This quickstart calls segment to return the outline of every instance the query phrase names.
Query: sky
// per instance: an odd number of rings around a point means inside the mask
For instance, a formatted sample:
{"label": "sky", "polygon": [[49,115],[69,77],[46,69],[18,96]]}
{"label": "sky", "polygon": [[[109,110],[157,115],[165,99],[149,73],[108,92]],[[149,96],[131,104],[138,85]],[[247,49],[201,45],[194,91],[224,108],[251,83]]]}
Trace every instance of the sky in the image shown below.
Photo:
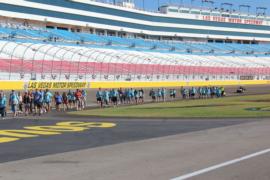
{"label": "sky", "polygon": [[[251,6],[250,11],[253,14],[257,13],[256,12],[256,7],[265,7],[269,9],[267,9],[267,13],[270,17],[270,0],[212,0],[216,3],[214,3],[214,7],[216,7],[220,8],[221,3],[230,3],[234,4],[234,7],[233,8],[237,10],[239,9],[239,5],[246,4],[244,5],[249,5]],[[143,1],[145,5],[144,6],[146,10],[156,11],[158,7],[158,1],[159,1],[161,6],[163,4],[167,4],[170,2],[174,4],[181,4],[181,2],[186,5],[191,5],[191,2],[192,0],[134,0],[137,7],[143,8]],[[201,1],[203,0],[193,0],[193,4],[193,5],[200,6],[201,6]],[[247,9],[244,9],[243,7],[242,11],[247,12]],[[211,7],[210,3],[209,6],[210,7]]]}

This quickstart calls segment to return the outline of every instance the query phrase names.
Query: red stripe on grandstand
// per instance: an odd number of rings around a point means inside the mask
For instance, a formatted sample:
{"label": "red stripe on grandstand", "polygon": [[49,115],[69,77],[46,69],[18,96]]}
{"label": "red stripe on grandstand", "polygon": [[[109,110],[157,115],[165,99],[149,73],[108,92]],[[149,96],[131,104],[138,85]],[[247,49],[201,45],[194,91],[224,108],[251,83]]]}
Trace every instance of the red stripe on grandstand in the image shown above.
{"label": "red stripe on grandstand", "polygon": [[109,74],[148,74],[211,74],[215,75],[230,74],[237,74],[246,75],[257,74],[255,75],[264,74],[270,74],[270,67],[259,68],[251,67],[253,68],[242,67],[244,68],[228,67],[221,67],[199,66],[188,66],[172,65],[138,64],[114,63],[90,62],[78,62],[64,61],[40,60],[36,60],[0,59],[0,71],[2,72],[33,73],[31,72],[40,73],[52,73],[89,74],[96,74],[100,73]]}

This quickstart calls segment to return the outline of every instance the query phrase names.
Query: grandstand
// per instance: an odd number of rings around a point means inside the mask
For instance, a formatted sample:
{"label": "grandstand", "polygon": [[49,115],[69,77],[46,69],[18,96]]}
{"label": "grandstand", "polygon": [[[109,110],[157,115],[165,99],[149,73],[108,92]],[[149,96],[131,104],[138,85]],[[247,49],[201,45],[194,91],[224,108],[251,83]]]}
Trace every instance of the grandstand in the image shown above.
{"label": "grandstand", "polygon": [[[11,1],[0,1],[1,7],[6,6],[5,10],[0,8],[1,15],[0,22],[0,80],[20,80],[27,81],[31,80],[46,81],[50,80],[59,81],[183,81],[240,80],[270,80],[270,51],[269,40],[270,33],[269,26],[270,18],[264,15],[257,16],[247,15],[236,16],[233,12],[219,12],[219,17],[222,17],[221,21],[230,21],[228,22],[219,22],[206,20],[206,16],[211,19],[215,17],[211,11],[180,7],[170,6],[162,6],[159,13],[153,13],[135,9],[130,1],[124,2],[121,6],[88,1],[82,1],[76,0],[63,2],[61,8],[58,1],[29,0],[25,1],[16,1],[17,5],[24,3],[22,11]],[[104,19],[94,23],[81,17],[80,21],[86,21],[86,26],[79,26],[79,20],[75,22],[76,10],[84,12],[86,17],[87,12],[81,5],[90,6],[89,15],[102,7],[105,16],[115,11],[126,11],[128,19],[134,12],[134,21],[140,21],[135,18],[145,18],[146,22],[151,16],[159,16],[168,20],[161,29],[154,32],[144,25],[145,29],[141,29],[137,32],[129,27],[117,25],[118,30],[111,28]],[[173,19],[194,23],[200,21],[200,24],[207,23],[210,28],[223,30],[206,30],[199,30],[200,25],[196,29],[181,28],[170,28],[174,25],[169,23]],[[65,24],[59,22],[60,17],[56,18],[56,14],[48,15],[43,7],[49,6],[59,11],[67,11],[72,3],[74,5],[73,16],[66,14]],[[177,13],[186,15],[186,19],[177,17]],[[197,19],[202,16],[202,20],[196,20],[191,16],[196,15]],[[32,6],[32,11],[30,12],[27,6]],[[43,17],[43,21],[39,20],[39,16]],[[44,14],[39,13],[40,8]],[[201,14],[195,14],[196,10]],[[232,17],[224,17],[225,14]],[[175,30],[180,32],[169,32]],[[10,13],[13,12],[12,19]],[[188,12],[183,11],[187,8]]]}

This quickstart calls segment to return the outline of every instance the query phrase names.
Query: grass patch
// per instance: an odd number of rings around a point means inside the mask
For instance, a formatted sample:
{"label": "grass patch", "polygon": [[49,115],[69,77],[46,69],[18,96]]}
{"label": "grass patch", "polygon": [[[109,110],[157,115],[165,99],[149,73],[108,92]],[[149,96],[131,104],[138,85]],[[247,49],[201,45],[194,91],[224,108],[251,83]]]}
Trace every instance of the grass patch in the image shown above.
{"label": "grass patch", "polygon": [[123,117],[146,118],[211,118],[241,118],[270,117],[270,95],[254,95],[252,96],[243,96],[231,97],[216,99],[210,99],[188,100],[161,103],[157,103],[132,106],[125,106],[116,108],[96,109],[87,110],[79,112],[70,112],[70,114],[75,115],[91,116],[106,117]]}

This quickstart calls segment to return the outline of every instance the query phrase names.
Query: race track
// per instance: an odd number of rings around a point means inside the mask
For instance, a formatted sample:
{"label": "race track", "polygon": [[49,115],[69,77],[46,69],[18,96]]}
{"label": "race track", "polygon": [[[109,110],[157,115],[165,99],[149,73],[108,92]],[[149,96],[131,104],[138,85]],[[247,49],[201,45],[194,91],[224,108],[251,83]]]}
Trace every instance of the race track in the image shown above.
{"label": "race track", "polygon": [[0,179],[7,180],[49,180],[108,180],[170,180],[182,180],[186,179],[199,180],[203,179],[208,180],[270,180],[269,166],[270,142],[270,122],[268,118],[260,119],[142,119],[120,118],[102,118],[73,116],[62,113],[53,113],[40,117],[30,117],[10,118],[0,121]]}
{"label": "race track", "polygon": [[[78,150],[91,148],[109,145],[148,139],[198,131],[221,127],[234,125],[248,122],[245,120],[230,120],[226,119],[222,120],[188,120],[180,119],[182,120],[154,119],[123,119],[76,117],[74,117],[67,115],[62,115],[57,117],[52,114],[44,117],[33,117],[13,119],[9,119],[0,121],[0,125],[1,129],[0,133],[0,137],[9,137],[9,135],[5,136],[5,130],[21,130],[26,128],[24,127],[32,127],[55,126],[57,123],[74,121],[87,123],[90,122],[112,123],[116,125],[111,128],[91,128],[83,131],[75,132],[56,131],[61,134],[51,135],[47,135],[37,134],[37,137],[23,137],[16,141],[12,142],[0,143],[0,163],[52,154]],[[52,127],[44,131],[47,132],[52,132]],[[33,135],[34,134],[21,132],[21,134]]]}

